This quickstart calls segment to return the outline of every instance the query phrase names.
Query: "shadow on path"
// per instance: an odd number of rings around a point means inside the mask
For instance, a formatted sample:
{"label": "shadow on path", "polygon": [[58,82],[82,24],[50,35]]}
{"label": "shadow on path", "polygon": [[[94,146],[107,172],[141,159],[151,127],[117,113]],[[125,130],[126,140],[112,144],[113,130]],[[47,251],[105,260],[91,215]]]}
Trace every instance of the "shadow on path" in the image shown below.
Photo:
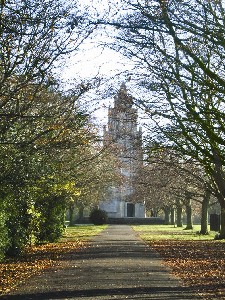
{"label": "shadow on path", "polygon": [[125,299],[172,299],[199,299],[195,290],[182,286],[179,280],[170,274],[170,270],[164,266],[158,255],[147,246],[140,239],[128,225],[111,225],[99,235],[92,239],[91,246],[84,251],[75,253],[64,259],[59,267],[47,270],[40,275],[31,277],[26,283],[22,284],[15,290],[11,294],[0,297],[2,299],[17,300],[40,299],[87,299],[92,300]]}
{"label": "shadow on path", "polygon": [[92,299],[97,299],[98,296],[107,296],[109,300],[110,298],[117,299],[122,299],[115,296],[124,296],[124,299],[144,299],[149,299],[145,297],[150,297],[160,295],[161,298],[153,298],[156,299],[160,299],[164,300],[169,299],[194,299],[193,296],[189,294],[188,297],[180,298],[180,295],[176,296],[177,292],[182,292],[186,289],[188,293],[189,289],[185,288],[178,287],[170,288],[169,287],[163,288],[131,288],[109,289],[102,289],[84,290],[62,291],[51,292],[31,294],[26,294],[8,295],[7,298],[2,299],[17,300],[40,299],[73,299],[91,297],[95,297]]}

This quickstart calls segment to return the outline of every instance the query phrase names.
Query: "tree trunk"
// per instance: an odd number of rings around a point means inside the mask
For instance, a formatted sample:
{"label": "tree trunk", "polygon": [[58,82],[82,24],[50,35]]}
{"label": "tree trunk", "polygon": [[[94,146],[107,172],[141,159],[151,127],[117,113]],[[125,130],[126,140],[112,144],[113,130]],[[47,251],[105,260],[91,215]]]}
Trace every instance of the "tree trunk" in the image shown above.
{"label": "tree trunk", "polygon": [[164,208],[165,218],[165,223],[163,224],[168,225],[169,225],[170,219],[170,208],[171,207],[167,206]]}
{"label": "tree trunk", "polygon": [[218,202],[220,203],[221,209],[221,225],[220,234],[219,238],[221,239],[225,239],[225,179],[223,165],[221,161],[221,157],[218,154],[216,150],[214,150],[213,153],[214,157],[215,169],[214,173],[212,174],[215,181],[217,185],[219,193],[217,195]]}
{"label": "tree trunk", "polygon": [[192,212],[191,201],[189,198],[186,203],[186,213],[187,221],[187,225],[185,229],[190,230],[188,229],[193,229],[192,216]]}
{"label": "tree trunk", "polygon": [[183,227],[182,216],[182,205],[180,204],[178,205],[177,206],[177,218],[176,223],[177,221],[177,227]]}
{"label": "tree trunk", "polygon": [[219,239],[225,239],[225,198],[221,195],[223,194],[218,194],[216,195],[218,200],[218,201],[220,205],[221,210],[220,221],[220,230]]}
{"label": "tree trunk", "polygon": [[220,205],[221,205],[221,224],[220,237],[221,239],[225,239],[225,201],[223,200]]}
{"label": "tree trunk", "polygon": [[171,225],[175,225],[175,208],[173,207],[171,208],[171,212],[170,219],[171,219],[170,223]]}
{"label": "tree trunk", "polygon": [[70,205],[69,208],[69,225],[72,226],[73,226],[73,223],[74,219],[73,221],[74,211],[74,205]]}
{"label": "tree trunk", "polygon": [[158,213],[156,209],[151,209],[151,217],[157,217],[158,215]]}
{"label": "tree trunk", "polygon": [[204,234],[202,235],[208,234],[208,209],[210,197],[210,192],[208,191],[206,191],[202,204],[201,219],[201,227],[200,234]]}
{"label": "tree trunk", "polygon": [[83,219],[84,215],[84,208],[85,207],[81,206],[79,208],[79,218],[80,220]]}

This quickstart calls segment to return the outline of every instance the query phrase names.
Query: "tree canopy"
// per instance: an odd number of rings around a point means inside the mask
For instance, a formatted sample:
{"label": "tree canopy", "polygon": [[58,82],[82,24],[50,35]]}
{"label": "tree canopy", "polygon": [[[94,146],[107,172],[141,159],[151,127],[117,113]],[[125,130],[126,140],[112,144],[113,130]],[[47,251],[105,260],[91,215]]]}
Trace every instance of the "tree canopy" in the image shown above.
{"label": "tree canopy", "polygon": [[158,132],[157,138],[177,151],[198,161],[204,169],[207,175],[217,191],[217,198],[221,206],[221,237],[225,236],[225,200],[224,146],[224,67],[224,15],[225,9],[223,1],[204,1],[200,0],[186,1],[179,1],[152,0],[148,1],[124,1],[124,10],[119,12],[111,21],[102,19],[99,23],[115,27],[113,38],[117,40],[112,47],[135,61],[137,66],[132,75],[144,89],[145,95],[141,94],[140,98],[136,102],[143,108],[155,125],[154,133]]}
{"label": "tree canopy", "polygon": [[[76,2],[68,4],[64,1],[48,0],[43,1],[37,0],[33,1],[25,0],[13,1],[2,1],[0,5],[0,130],[0,158],[1,162],[0,171],[0,260],[5,254],[12,255],[18,255],[27,244],[35,241],[42,242],[58,240],[64,228],[65,211],[69,206],[72,198],[73,202],[80,197],[84,203],[89,204],[100,199],[108,182],[113,179],[113,173],[101,181],[101,175],[107,167],[97,159],[101,150],[97,148],[99,138],[88,112],[80,106],[79,100],[92,86],[79,83],[72,89],[68,91],[61,83],[56,71],[60,68],[64,57],[78,50],[81,44],[93,31],[95,26],[87,26],[85,12],[81,12]],[[89,195],[88,200],[84,200],[88,190]],[[99,199],[95,195],[92,199],[91,194],[98,194]]]}

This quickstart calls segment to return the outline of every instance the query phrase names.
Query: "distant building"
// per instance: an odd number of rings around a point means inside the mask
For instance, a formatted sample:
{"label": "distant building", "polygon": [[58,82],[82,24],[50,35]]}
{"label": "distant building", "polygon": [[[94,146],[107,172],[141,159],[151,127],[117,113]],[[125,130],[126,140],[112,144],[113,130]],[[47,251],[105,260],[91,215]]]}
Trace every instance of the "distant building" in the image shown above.
{"label": "distant building", "polygon": [[138,114],[137,109],[132,107],[133,103],[132,98],[127,92],[125,84],[122,84],[117,94],[114,98],[114,108],[109,108],[108,115],[108,129],[104,126],[104,144],[112,148],[114,152],[119,158],[120,166],[118,166],[118,170],[124,179],[122,184],[110,188],[108,200],[100,203],[100,208],[106,211],[110,218],[117,218],[132,217],[141,218],[145,217],[145,206],[143,202],[134,203],[134,199],[133,196],[135,192],[135,188],[134,181],[139,169],[143,164],[142,141],[142,133],[141,128],[137,129],[137,122]]}

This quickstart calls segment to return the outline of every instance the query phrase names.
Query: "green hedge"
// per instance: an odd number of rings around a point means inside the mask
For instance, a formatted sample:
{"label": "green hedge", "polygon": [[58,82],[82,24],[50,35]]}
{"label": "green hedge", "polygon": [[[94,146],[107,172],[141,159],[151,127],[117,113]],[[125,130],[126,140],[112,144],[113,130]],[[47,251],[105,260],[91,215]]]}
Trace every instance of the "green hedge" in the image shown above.
{"label": "green hedge", "polygon": [[7,229],[5,224],[6,220],[6,217],[3,210],[2,212],[1,210],[0,215],[0,261],[2,261],[4,257],[9,244],[8,234]]}

